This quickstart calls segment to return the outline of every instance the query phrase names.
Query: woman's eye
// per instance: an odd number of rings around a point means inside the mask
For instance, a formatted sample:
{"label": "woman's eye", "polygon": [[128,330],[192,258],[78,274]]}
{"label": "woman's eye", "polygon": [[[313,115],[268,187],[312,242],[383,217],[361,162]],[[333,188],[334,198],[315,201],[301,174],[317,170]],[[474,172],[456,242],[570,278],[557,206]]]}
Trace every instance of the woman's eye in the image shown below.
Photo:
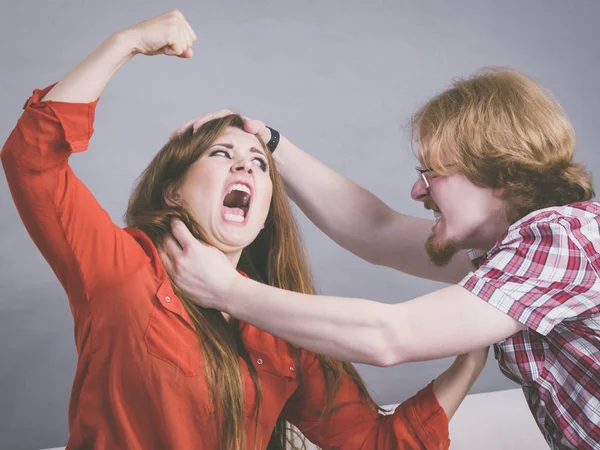
{"label": "woman's eye", "polygon": [[267,167],[267,163],[261,158],[255,158],[252,163],[261,168],[262,171],[266,171],[268,166]]}
{"label": "woman's eye", "polygon": [[230,159],[230,156],[228,152],[224,150],[215,150],[209,155],[212,156],[222,156],[226,157]]}

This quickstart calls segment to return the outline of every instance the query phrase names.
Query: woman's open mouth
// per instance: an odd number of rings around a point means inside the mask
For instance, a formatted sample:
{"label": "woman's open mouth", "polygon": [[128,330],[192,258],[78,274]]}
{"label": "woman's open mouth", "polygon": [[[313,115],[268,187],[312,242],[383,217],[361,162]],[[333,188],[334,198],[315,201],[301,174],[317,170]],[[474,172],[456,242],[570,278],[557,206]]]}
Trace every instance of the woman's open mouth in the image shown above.
{"label": "woman's open mouth", "polygon": [[243,225],[247,222],[252,194],[250,187],[244,183],[233,183],[228,186],[227,192],[223,200],[222,217],[228,222]]}

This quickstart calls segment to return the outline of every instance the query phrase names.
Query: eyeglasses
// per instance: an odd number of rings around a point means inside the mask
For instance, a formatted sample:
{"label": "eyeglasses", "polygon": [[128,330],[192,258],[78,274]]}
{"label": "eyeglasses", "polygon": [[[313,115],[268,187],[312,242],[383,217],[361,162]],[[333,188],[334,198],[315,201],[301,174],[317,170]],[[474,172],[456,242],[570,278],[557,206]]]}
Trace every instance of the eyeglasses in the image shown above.
{"label": "eyeglasses", "polygon": [[419,166],[415,166],[415,168],[424,184],[427,189],[429,189],[430,185],[427,174],[432,173],[432,170],[430,169],[423,168]]}

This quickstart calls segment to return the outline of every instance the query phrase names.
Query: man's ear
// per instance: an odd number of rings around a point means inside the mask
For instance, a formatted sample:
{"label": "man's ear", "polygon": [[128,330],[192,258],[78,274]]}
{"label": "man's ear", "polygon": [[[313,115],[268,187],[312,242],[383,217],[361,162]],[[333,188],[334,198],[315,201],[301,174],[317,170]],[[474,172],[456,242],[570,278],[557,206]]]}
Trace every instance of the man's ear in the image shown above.
{"label": "man's ear", "polygon": [[163,191],[163,198],[166,204],[171,207],[179,206],[181,198],[179,192],[175,188],[171,187],[172,188],[168,188]]}

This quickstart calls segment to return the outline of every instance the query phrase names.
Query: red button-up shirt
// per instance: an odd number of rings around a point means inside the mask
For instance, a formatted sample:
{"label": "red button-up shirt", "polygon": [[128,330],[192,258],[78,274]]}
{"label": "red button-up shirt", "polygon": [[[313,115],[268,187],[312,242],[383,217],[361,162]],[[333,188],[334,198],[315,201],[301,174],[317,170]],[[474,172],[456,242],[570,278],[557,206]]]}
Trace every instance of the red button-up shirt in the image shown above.
{"label": "red button-up shirt", "polygon": [[[140,230],[116,226],[67,163],[71,153],[85,151],[92,134],[96,102],[81,104],[39,101],[50,88],[35,91],[3,149],[1,157],[13,198],[24,224],[66,291],[74,319],[76,348],[79,356],[69,410],[70,436],[67,449],[220,449],[204,371],[205,363],[191,319],[174,293],[155,247]],[[381,415],[365,402],[348,376],[344,376],[334,404],[342,406],[330,416],[319,418],[326,396],[324,379],[318,359],[310,352],[303,350],[297,367],[285,341],[245,323],[241,323],[241,336],[258,372],[263,393],[257,440],[265,448],[278,417],[282,416],[301,430],[310,440],[324,448],[363,449],[445,449],[449,446],[447,417],[436,398],[431,384],[399,407],[392,415]],[[254,389],[245,362],[240,360],[245,386],[246,429],[249,446],[254,442]],[[299,375],[305,380],[307,389],[301,396],[297,391]]]}

